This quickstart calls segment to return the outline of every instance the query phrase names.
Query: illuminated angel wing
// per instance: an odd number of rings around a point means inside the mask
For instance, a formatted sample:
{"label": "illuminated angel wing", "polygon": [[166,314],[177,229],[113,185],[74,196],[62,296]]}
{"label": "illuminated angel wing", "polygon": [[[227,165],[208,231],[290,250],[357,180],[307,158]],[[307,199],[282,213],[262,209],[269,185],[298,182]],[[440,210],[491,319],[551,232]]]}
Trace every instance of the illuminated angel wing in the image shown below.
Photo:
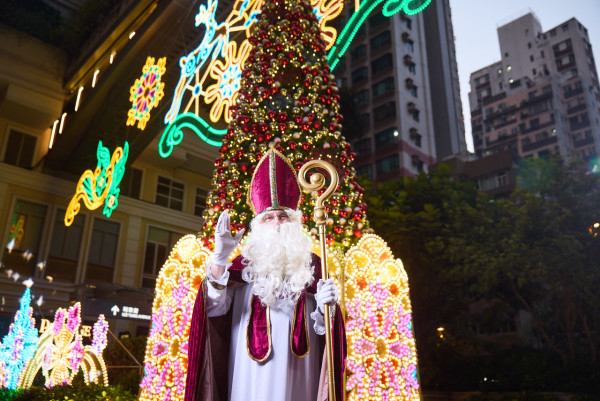
{"label": "illuminated angel wing", "polygon": [[141,384],[141,392],[139,400],[183,400],[184,395],[187,366],[188,340],[193,308],[197,293],[205,274],[205,264],[210,253],[202,247],[201,242],[195,235],[186,235],[177,242],[159,273],[156,284],[155,295],[152,311],[152,323],[146,348],[144,368],[144,377]]}
{"label": "illuminated angel wing", "polygon": [[412,315],[407,275],[400,260],[395,258],[386,243],[377,235],[369,234],[362,237],[360,241],[347,252],[344,260],[345,274],[343,283],[346,313],[346,325],[348,346],[347,375],[346,382],[347,400],[421,400],[420,389],[417,373],[417,362],[416,347],[412,329]]}

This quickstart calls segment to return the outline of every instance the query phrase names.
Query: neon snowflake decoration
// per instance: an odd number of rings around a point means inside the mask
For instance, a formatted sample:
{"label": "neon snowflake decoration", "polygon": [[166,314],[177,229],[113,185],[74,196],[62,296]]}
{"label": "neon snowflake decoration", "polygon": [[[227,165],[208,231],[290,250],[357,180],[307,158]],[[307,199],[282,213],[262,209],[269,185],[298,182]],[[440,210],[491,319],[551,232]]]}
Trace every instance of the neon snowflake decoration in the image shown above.
{"label": "neon snowflake decoration", "polygon": [[420,388],[418,380],[416,346],[412,331],[412,313],[409,295],[408,278],[400,260],[395,260],[388,246],[380,237],[370,234],[362,237],[358,243],[347,252],[345,259],[346,272],[345,293],[345,305],[347,313],[346,325],[348,346],[346,389],[349,401],[354,400],[420,400]]}
{"label": "neon snowflake decoration", "polygon": [[188,354],[188,342],[192,313],[197,292],[204,277],[204,267],[209,254],[202,246],[200,241],[193,235],[187,235],[178,241],[161,270],[157,279],[152,314],[152,322],[146,350],[144,368],[144,377],[141,383],[141,391],[140,400],[158,400],[162,401],[177,400],[183,400],[185,388]]}
{"label": "neon snowflake decoration", "polygon": [[165,83],[160,81],[166,70],[166,57],[160,58],[156,64],[154,57],[148,57],[144,66],[142,76],[130,87],[130,99],[132,106],[129,110],[126,125],[132,126],[137,122],[137,126],[140,130],[144,130],[150,118],[150,111],[157,106],[164,95],[164,89]]}
{"label": "neon snowflake decoration", "polygon": [[8,334],[3,338],[0,350],[0,387],[5,387],[9,389],[15,389],[27,364],[33,357],[38,345],[38,331],[35,327],[35,320],[32,318],[33,310],[30,306],[31,300],[30,288],[27,288],[20,300],[20,308],[15,315],[14,322],[10,325]]}

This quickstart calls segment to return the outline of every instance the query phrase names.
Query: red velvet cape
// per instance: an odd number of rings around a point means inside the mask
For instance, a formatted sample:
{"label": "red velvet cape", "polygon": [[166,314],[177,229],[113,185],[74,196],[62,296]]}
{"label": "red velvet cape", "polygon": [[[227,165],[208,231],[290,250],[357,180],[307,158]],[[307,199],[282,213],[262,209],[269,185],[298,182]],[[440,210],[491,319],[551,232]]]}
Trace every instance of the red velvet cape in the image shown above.
{"label": "red velvet cape", "polygon": [[[229,341],[231,322],[231,311],[223,317],[213,318],[208,318],[206,311],[206,293],[208,284],[205,278],[200,288],[195,303],[191,323],[188,347],[188,366],[184,401],[227,401],[228,393],[228,373],[227,364],[229,357]],[[346,338],[344,320],[340,307],[336,305],[332,329],[332,341],[334,358],[334,368],[336,401],[341,401],[345,400],[344,383],[344,376],[347,352]],[[238,256],[233,262],[230,271],[229,286],[236,283],[247,284],[242,280],[241,273],[245,265],[242,257]],[[292,352],[301,354],[304,347],[300,331],[306,326],[302,324],[293,324]],[[315,271],[313,284],[305,290],[312,294],[316,293],[316,285],[321,276],[320,258],[314,254],[312,262]],[[249,345],[257,355],[262,355],[266,352],[263,344],[257,341],[252,346],[252,339],[248,337]],[[252,313],[264,313],[264,308],[257,308],[253,306],[259,303],[253,303]],[[264,326],[253,324],[253,332],[265,330]],[[219,355],[227,355],[227,357],[213,360],[212,353]]]}

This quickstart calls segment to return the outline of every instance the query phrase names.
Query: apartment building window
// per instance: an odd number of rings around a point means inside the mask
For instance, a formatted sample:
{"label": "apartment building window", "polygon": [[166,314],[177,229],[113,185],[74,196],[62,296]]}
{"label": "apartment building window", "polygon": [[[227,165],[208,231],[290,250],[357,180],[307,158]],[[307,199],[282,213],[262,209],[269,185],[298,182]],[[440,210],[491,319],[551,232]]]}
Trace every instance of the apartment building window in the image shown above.
{"label": "apartment building window", "polygon": [[373,29],[387,22],[388,22],[388,18],[383,15],[383,13],[379,12],[372,16],[374,17],[369,18],[369,28]]}
{"label": "apartment building window", "polygon": [[383,56],[378,58],[371,63],[371,70],[373,75],[382,71],[389,69],[393,67],[393,61],[392,54],[387,54]]}
{"label": "apartment building window", "polygon": [[353,150],[356,154],[358,156],[365,156],[370,154],[371,152],[371,140],[372,139],[368,138],[359,141],[354,144]]}
{"label": "apartment building window", "polygon": [[85,216],[81,214],[76,215],[71,225],[67,227],[64,223],[65,210],[59,209],[55,216],[51,242],[48,258],[47,258],[44,276],[51,276],[54,281],[73,283],[76,279],[77,267],[83,234],[85,220]]}
{"label": "apartment building window", "polygon": [[404,23],[407,29],[412,30],[412,20],[408,18],[407,17],[404,21]]}
{"label": "apartment building window", "polygon": [[423,171],[423,167],[424,163],[423,162],[418,155],[413,155],[412,157],[411,155],[411,160],[412,164],[418,172],[419,172]]}
{"label": "apartment building window", "polygon": [[530,62],[533,62],[534,61],[534,57],[535,56],[531,55],[528,57],[530,58]]}
{"label": "apartment building window", "polygon": [[529,50],[530,49],[532,48],[531,42],[528,42],[527,46]]}
{"label": "apartment building window", "polygon": [[410,52],[414,52],[414,43],[412,41],[408,41],[406,42],[407,50]]}
{"label": "apartment building window", "polygon": [[183,208],[184,188],[184,184],[177,182],[165,177],[159,176],[158,178],[155,203],[162,206],[181,211]]}
{"label": "apartment building window", "polygon": [[369,179],[372,179],[373,177],[372,165],[366,165],[356,168],[356,176],[365,176]]}
{"label": "apartment building window", "polygon": [[202,217],[203,212],[206,207],[206,200],[208,195],[208,191],[205,189],[198,187],[196,187],[194,214],[197,216]]}
{"label": "apartment building window", "polygon": [[563,57],[559,58],[555,60],[557,68],[561,68],[561,67],[570,65],[575,63],[575,58],[574,54],[570,54]]}
{"label": "apartment building window", "polygon": [[380,175],[395,171],[396,171],[400,168],[399,158],[397,154],[395,154],[381,159],[376,162],[376,170],[378,175]]}
{"label": "apartment building window", "polygon": [[378,49],[391,43],[391,35],[390,31],[386,31],[376,36],[376,37],[370,40],[371,50],[372,51],[378,50]]}
{"label": "apartment building window", "polygon": [[357,106],[358,105],[364,105],[369,103],[369,93],[368,89],[366,89],[359,92],[354,96],[354,100]]}
{"label": "apartment building window", "polygon": [[563,25],[562,28],[563,31],[568,31],[569,27],[567,22],[566,24]]}
{"label": "apartment building window", "polygon": [[388,102],[383,105],[378,107],[373,110],[374,121],[377,122],[396,116],[396,109],[395,102]]}
{"label": "apartment building window", "polygon": [[34,275],[39,253],[40,244],[44,227],[44,222],[47,211],[47,207],[42,205],[21,200],[17,200],[11,217],[8,223],[8,240],[3,252],[2,261],[5,267],[9,267],[23,277],[30,277]]}
{"label": "apartment building window", "polygon": [[508,176],[506,172],[498,172],[498,173],[480,178],[478,181],[478,189],[482,191],[486,191],[495,189],[503,187],[509,184]]}
{"label": "apartment building window", "polygon": [[156,278],[160,269],[166,260],[170,251],[178,240],[184,235],[182,234],[151,226],[148,229],[144,258],[144,264],[142,282],[142,287],[149,288],[155,288]]}
{"label": "apartment building window", "polygon": [[409,90],[412,96],[414,97],[418,97],[417,86],[413,85]]}
{"label": "apartment building window", "polygon": [[556,30],[554,29],[553,28],[550,32],[550,36],[552,37],[556,36]]}
{"label": "apartment building window", "polygon": [[391,93],[395,93],[395,86],[393,77],[389,77],[373,85],[372,89],[373,91],[373,97],[374,99],[380,96]]}
{"label": "apartment building window", "polygon": [[136,199],[140,199],[143,173],[141,169],[134,168],[130,168],[126,173],[119,187],[120,189],[120,194]]}
{"label": "apartment building window", "polygon": [[412,128],[408,131],[410,132],[410,137],[416,146],[421,147],[422,145],[422,136],[418,131],[416,128]]}
{"label": "apartment building window", "polygon": [[34,153],[36,145],[36,137],[28,134],[11,129],[9,134],[4,156],[4,161],[5,163],[25,168],[30,168],[32,165]]}
{"label": "apartment building window", "polygon": [[93,228],[89,250],[85,279],[86,282],[104,283],[113,283],[114,268],[119,237],[120,224],[115,222],[97,218],[94,218]]}
{"label": "apartment building window", "polygon": [[545,58],[545,54],[543,50],[540,51],[540,56],[541,58]]}
{"label": "apartment building window", "polygon": [[367,49],[366,45],[360,45],[352,49],[351,54],[351,60],[354,61],[359,60],[365,58],[367,53]]}
{"label": "apartment building window", "polygon": [[364,24],[361,24],[357,31],[356,32],[355,39],[357,39],[365,36],[366,34],[366,28]]}
{"label": "apartment building window", "polygon": [[571,39],[567,39],[567,40],[561,42],[553,46],[553,51],[556,53],[569,49],[573,46],[572,45]]}
{"label": "apartment building window", "polygon": [[411,74],[415,75],[416,73],[416,67],[414,63],[412,63],[408,65],[408,69]]}
{"label": "apartment building window", "polygon": [[351,75],[353,85],[364,81],[368,79],[368,68],[366,67],[362,67],[352,72],[352,77]]}
{"label": "apartment building window", "polygon": [[420,114],[419,110],[415,110],[410,113],[410,114],[413,120],[417,122],[420,121]]}
{"label": "apartment building window", "polygon": [[397,128],[391,128],[375,134],[375,145],[376,149],[380,149],[385,147],[389,145],[397,143],[399,139],[399,134]]}
{"label": "apartment building window", "polygon": [[359,115],[359,120],[361,127],[359,128],[366,130],[370,128],[370,114],[368,113],[364,113]]}
{"label": "apartment building window", "polygon": [[535,135],[535,141],[538,142],[543,141],[543,140],[548,138],[549,136],[547,132],[545,131],[544,131],[540,133]]}

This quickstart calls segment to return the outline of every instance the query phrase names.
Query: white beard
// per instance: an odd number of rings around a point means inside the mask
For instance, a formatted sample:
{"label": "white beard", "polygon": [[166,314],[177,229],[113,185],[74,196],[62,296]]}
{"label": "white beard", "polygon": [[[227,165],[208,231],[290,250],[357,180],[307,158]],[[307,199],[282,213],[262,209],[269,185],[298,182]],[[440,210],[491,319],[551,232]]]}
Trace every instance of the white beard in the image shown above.
{"label": "white beard", "polygon": [[242,278],[249,283],[253,283],[253,294],[259,297],[263,305],[272,305],[279,299],[295,300],[297,295],[313,282],[314,268],[311,264],[310,238],[304,233],[300,219],[301,211],[287,211],[292,222],[280,224],[279,226],[262,224],[258,215],[251,221],[251,233],[242,250],[242,256],[249,262],[242,272]]}

